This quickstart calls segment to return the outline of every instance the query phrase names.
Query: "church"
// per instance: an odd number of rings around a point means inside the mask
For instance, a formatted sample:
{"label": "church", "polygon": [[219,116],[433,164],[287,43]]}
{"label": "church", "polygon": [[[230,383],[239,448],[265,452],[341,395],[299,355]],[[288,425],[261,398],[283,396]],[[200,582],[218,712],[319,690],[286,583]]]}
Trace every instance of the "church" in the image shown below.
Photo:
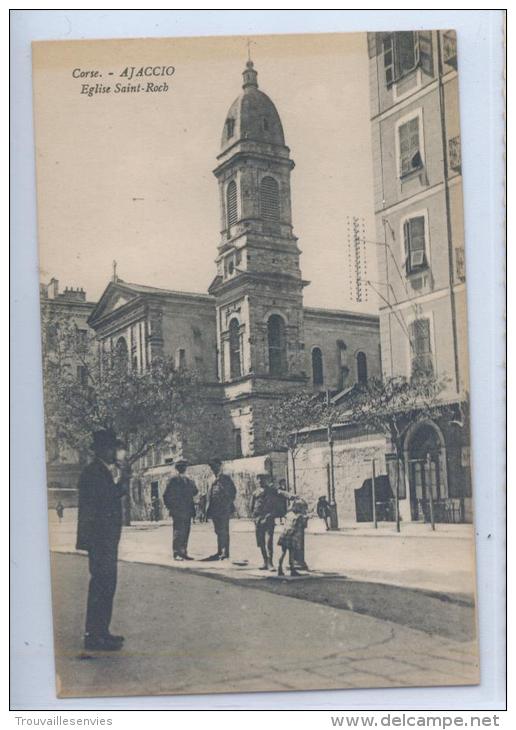
{"label": "church", "polygon": [[[195,437],[183,444],[182,454],[194,464],[204,464],[215,452],[225,460],[245,460],[266,454],[267,449],[263,413],[275,400],[297,390],[338,391],[373,377],[381,377],[379,317],[365,313],[303,306],[303,291],[308,284],[300,269],[300,250],[293,226],[291,203],[291,176],[294,165],[276,106],[258,86],[257,72],[249,59],[243,73],[243,88],[222,121],[222,136],[214,174],[218,184],[220,205],[220,238],[216,252],[214,278],[206,293],[182,292],[122,281],[115,274],[88,318],[88,324],[95,331],[100,348],[127,358],[128,366],[142,373],[156,355],[172,356],[177,366],[195,369],[202,377],[217,424],[217,438],[200,442]],[[147,466],[158,468],[165,454]]]}

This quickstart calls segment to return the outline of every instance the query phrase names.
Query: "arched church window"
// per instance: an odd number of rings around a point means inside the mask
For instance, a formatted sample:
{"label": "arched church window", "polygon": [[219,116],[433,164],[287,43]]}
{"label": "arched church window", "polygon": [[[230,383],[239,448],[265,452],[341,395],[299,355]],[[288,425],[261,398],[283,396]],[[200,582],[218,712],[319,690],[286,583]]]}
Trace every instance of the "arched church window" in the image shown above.
{"label": "arched church window", "polygon": [[279,221],[280,216],[279,197],[279,186],[277,181],[273,177],[267,176],[262,179],[260,186],[260,198],[261,214],[264,219],[270,221]]}
{"label": "arched church window", "polygon": [[128,360],[129,356],[127,343],[125,337],[121,337],[116,341],[115,352],[115,363],[117,367],[126,368],[127,370],[128,364]]}
{"label": "arched church window", "polygon": [[237,378],[242,375],[241,360],[241,341],[239,329],[240,329],[238,321],[234,319],[230,321],[229,330],[230,365],[230,375],[231,379]]}
{"label": "arched church window", "polygon": [[270,316],[267,324],[269,361],[269,371],[271,375],[281,375],[286,374],[287,369],[285,324],[281,316],[274,314]]}
{"label": "arched church window", "polygon": [[367,384],[368,377],[367,368],[367,360],[366,356],[364,352],[358,352],[356,357],[357,365],[357,380],[359,384]]}
{"label": "arched church window", "polygon": [[312,351],[312,374],[313,384],[317,386],[324,384],[324,380],[323,358],[321,349],[318,347],[314,347]]}
{"label": "arched church window", "polygon": [[227,222],[229,228],[236,223],[238,219],[237,187],[236,183],[233,179],[228,185],[227,190]]}

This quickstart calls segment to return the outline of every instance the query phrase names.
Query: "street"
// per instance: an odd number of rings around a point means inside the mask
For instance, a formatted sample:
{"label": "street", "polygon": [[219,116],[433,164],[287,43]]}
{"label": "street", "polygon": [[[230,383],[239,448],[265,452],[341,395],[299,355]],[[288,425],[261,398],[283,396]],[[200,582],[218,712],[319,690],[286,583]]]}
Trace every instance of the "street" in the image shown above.
{"label": "street", "polygon": [[[124,528],[120,551],[119,576],[112,631],[126,635],[125,649],[118,654],[86,655],[81,646],[88,579],[87,558],[73,553],[74,522],[69,513],[68,521],[52,525],[53,566],[54,596],[56,658],[59,696],[121,695],[324,689],[452,684],[472,684],[478,681],[473,593],[461,590],[468,587],[457,569],[456,591],[445,591],[446,579],[439,583],[417,566],[417,555],[459,552],[470,550],[470,541],[461,537],[406,537],[407,551],[416,555],[407,575],[419,573],[426,588],[394,584],[391,574],[386,582],[353,576],[360,562],[352,553],[366,543],[366,556],[383,551],[386,543],[402,549],[399,537],[347,537],[314,533],[307,535],[307,559],[312,571],[302,579],[282,578],[256,570],[259,562],[250,523],[232,522],[232,563],[173,563],[170,554],[170,526],[142,524]],[[193,525],[191,555],[208,555],[214,539],[211,524]],[[319,568],[329,544],[333,547],[327,561],[335,567],[338,555],[353,568],[349,571]],[[375,571],[381,573],[382,561],[377,556]]]}

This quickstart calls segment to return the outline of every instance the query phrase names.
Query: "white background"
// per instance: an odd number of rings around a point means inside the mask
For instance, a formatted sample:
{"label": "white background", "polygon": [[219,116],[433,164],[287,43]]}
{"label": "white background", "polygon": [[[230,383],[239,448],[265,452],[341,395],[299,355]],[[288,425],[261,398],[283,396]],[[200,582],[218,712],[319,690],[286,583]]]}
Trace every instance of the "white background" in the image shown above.
{"label": "white background", "polygon": [[[12,107],[12,238],[11,243],[13,396],[11,510],[12,623],[11,630],[11,710],[211,709],[356,709],[502,709],[504,704],[505,461],[505,298],[503,181],[504,177],[503,14],[498,10],[232,11],[207,11],[34,10],[13,12],[11,17]],[[478,687],[381,690],[184,697],[55,700],[53,664],[40,357],[36,206],[35,202],[30,41],[34,40],[150,36],[406,30],[420,28],[454,28],[458,31],[462,150],[464,183],[473,430],[472,441],[476,519],[482,685]]]}

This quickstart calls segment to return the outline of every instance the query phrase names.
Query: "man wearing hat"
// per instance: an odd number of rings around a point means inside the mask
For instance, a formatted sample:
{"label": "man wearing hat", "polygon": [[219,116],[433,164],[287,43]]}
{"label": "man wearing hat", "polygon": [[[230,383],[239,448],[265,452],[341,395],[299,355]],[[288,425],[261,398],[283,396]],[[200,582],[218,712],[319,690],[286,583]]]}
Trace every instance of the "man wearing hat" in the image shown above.
{"label": "man wearing hat", "polygon": [[111,635],[109,629],[117,580],[118,543],[120,539],[122,523],[122,509],[121,498],[127,493],[130,474],[128,465],[120,467],[116,461],[117,448],[124,448],[123,444],[117,440],[115,433],[110,428],[93,433],[93,448],[95,459],[83,469],[79,479],[78,524],[76,549],[87,551],[89,556],[90,584],[89,582],[84,649],[112,651],[120,649],[124,640],[122,636]]}
{"label": "man wearing hat", "polygon": [[227,475],[221,472],[222,463],[220,459],[214,459],[209,463],[215,478],[209,489],[207,503],[206,517],[213,520],[214,529],[217,536],[217,553],[209,557],[208,560],[223,560],[229,558],[230,536],[229,527],[229,523],[231,515],[234,511],[234,502],[236,495],[236,488],[231,478]]}
{"label": "man wearing hat", "polygon": [[180,459],[175,462],[176,475],[169,480],[163,496],[164,503],[172,517],[173,523],[173,540],[172,547],[174,559],[180,561],[193,559],[188,556],[187,548],[192,518],[195,514],[194,496],[199,492],[194,482],[185,475],[188,463],[185,459]]}
{"label": "man wearing hat", "polygon": [[272,484],[270,474],[264,472],[256,475],[260,484],[254,492],[251,499],[251,512],[255,525],[255,530],[257,546],[259,547],[263,558],[263,564],[259,570],[273,569],[273,547],[275,520],[278,510],[278,493]]}

